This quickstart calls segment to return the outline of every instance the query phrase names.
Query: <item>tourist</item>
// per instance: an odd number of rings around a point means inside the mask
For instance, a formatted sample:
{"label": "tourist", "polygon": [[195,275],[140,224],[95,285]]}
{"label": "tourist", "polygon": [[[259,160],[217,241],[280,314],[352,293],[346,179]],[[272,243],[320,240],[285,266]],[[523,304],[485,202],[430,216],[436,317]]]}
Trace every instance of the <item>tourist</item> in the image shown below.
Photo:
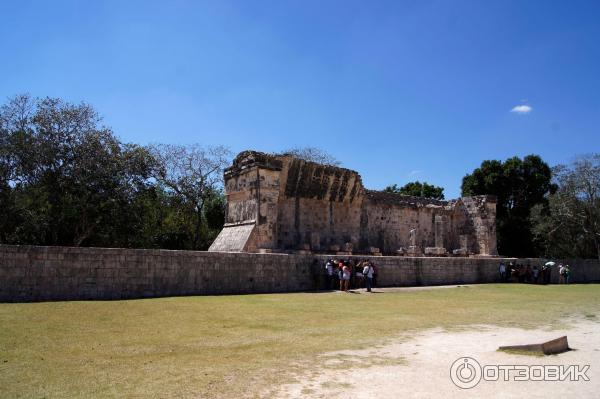
{"label": "tourist", "polygon": [[349,283],[351,275],[350,269],[349,267],[344,265],[342,268],[342,287],[343,287],[342,291],[344,291],[348,292],[349,287]]}
{"label": "tourist", "polygon": [[560,264],[559,265],[559,284],[564,284],[565,282],[565,268],[562,263]]}
{"label": "tourist", "polygon": [[361,288],[362,287],[365,280],[362,271],[367,263],[363,260],[359,260],[356,266],[356,271],[357,269],[356,276],[358,277],[358,281],[357,288]]}
{"label": "tourist", "polygon": [[499,267],[499,271],[501,282],[505,282],[506,278],[506,266],[504,262],[505,261],[501,261]]}
{"label": "tourist", "polygon": [[338,268],[337,272],[340,285],[340,291],[344,291],[344,285],[343,272],[343,268],[344,266],[343,261],[340,260],[338,264]]}
{"label": "tourist", "polygon": [[[368,259],[363,259],[361,267],[361,272],[367,264],[371,264],[370,263]],[[363,280],[365,288],[366,288],[366,275],[365,277],[363,273]],[[371,283],[372,285],[372,282]],[[373,285],[372,286],[373,288]]]}
{"label": "tourist", "polygon": [[568,285],[570,281],[571,271],[570,266],[567,264],[565,267],[565,274],[564,272],[565,278],[565,283]]}
{"label": "tourist", "polygon": [[326,276],[326,290],[330,290],[332,286],[333,274],[333,260],[329,259],[328,259],[325,266]]}
{"label": "tourist", "polygon": [[539,269],[538,268],[535,264],[532,270],[533,282],[534,284],[538,284],[539,273]]}
{"label": "tourist", "polygon": [[507,281],[512,279],[513,277],[517,275],[516,272],[515,265],[513,262],[509,262],[507,273]]}
{"label": "tourist", "polygon": [[365,279],[366,286],[367,292],[371,292],[372,284],[373,280],[374,270],[370,263],[367,262],[365,266],[364,267],[362,272]]}
{"label": "tourist", "polygon": [[544,265],[542,268],[542,283],[545,284],[549,284],[551,279],[551,270],[550,266]]}
{"label": "tourist", "polygon": [[346,263],[349,269],[350,274],[349,287],[350,288],[355,288],[356,286],[356,281],[354,273],[355,268],[354,263],[355,262],[351,259],[349,259]]}

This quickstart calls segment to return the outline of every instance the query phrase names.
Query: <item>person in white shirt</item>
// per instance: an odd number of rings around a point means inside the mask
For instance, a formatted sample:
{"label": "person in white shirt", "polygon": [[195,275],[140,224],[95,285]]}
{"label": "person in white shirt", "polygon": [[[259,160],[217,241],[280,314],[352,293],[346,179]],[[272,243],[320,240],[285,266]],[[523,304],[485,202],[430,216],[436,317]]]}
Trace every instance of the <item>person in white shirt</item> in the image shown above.
{"label": "person in white shirt", "polygon": [[347,265],[343,265],[342,270],[342,291],[348,292],[351,275],[350,269]]}
{"label": "person in white shirt", "polygon": [[372,265],[368,261],[363,269],[363,275],[365,279],[366,284],[367,292],[371,292],[372,287],[374,270]]}

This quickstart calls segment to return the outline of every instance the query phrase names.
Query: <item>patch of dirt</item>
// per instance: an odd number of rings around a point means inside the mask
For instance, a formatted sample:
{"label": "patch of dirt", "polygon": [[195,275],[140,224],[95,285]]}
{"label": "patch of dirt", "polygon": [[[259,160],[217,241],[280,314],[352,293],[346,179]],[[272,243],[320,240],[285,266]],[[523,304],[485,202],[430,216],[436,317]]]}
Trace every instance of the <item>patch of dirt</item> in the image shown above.
{"label": "patch of dirt", "polygon": [[[461,398],[499,397],[508,398],[563,398],[567,397],[596,398],[600,389],[600,323],[587,318],[573,321],[568,329],[553,330],[546,328],[527,330],[516,328],[501,328],[494,326],[474,326],[465,331],[428,330],[411,337],[400,338],[385,346],[357,351],[348,350],[320,355],[313,363],[319,367],[298,374],[294,383],[282,385],[275,390],[275,397],[284,398],[308,397],[313,398],[396,398],[404,397]],[[497,381],[481,380],[479,384],[470,389],[462,389],[454,385],[450,377],[450,369],[454,361],[462,357],[471,357],[481,365],[590,365],[587,375],[590,381],[513,381],[504,381],[502,377]],[[534,357],[497,351],[499,346],[545,342],[563,335],[568,335],[569,346],[575,350],[557,355]]]}

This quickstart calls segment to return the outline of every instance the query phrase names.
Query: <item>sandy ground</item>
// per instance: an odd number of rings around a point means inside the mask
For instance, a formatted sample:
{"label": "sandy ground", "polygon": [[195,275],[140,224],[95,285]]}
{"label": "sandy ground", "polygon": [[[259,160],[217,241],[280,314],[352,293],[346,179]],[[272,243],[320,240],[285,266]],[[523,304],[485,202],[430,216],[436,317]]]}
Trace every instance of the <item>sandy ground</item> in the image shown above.
{"label": "sandy ground", "polygon": [[[597,398],[600,391],[600,320],[581,319],[569,321],[569,329],[553,330],[546,328],[528,330],[490,326],[474,326],[465,331],[449,332],[439,329],[423,331],[414,336],[400,338],[387,345],[367,350],[334,352],[322,354],[315,361],[320,367],[307,370],[296,376],[297,382],[278,387],[274,396],[281,398],[395,398],[408,397],[431,398],[472,398],[491,397],[514,398]],[[487,365],[591,365],[586,374],[590,381],[514,381],[514,373],[510,377],[511,381],[490,381],[483,379],[473,388],[461,389],[454,385],[450,377],[450,370],[453,362],[462,357],[472,357],[482,366]],[[538,357],[497,352],[498,346],[544,342],[567,334],[570,347],[576,350],[556,355]]]}

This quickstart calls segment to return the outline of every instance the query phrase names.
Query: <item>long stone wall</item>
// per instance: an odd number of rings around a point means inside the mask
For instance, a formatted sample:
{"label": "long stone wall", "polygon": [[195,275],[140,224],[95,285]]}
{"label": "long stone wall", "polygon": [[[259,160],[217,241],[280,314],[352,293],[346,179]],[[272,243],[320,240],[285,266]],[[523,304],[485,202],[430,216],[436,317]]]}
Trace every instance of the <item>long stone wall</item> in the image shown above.
{"label": "long stone wall", "polygon": [[0,246],[0,301],[28,301],[94,299],[121,299],[168,296],[228,294],[309,290],[314,288],[311,271],[311,260],[300,256],[230,253],[218,253],[185,251],[84,248],[18,246]]}
{"label": "long stone wall", "polygon": [[[527,259],[503,258],[429,257],[413,257],[379,256],[373,257],[351,256],[346,258],[352,258],[356,261],[364,259],[371,259],[379,269],[378,284],[382,286],[409,286],[432,285],[463,284],[492,283],[499,282],[499,273],[498,269],[500,261],[504,260],[507,266],[512,261],[521,264],[541,267],[547,260],[533,258]],[[562,260],[561,262],[570,264],[572,272],[571,281],[580,283],[591,282],[600,282],[600,261],[596,260]],[[551,283],[559,283],[558,267],[551,268]],[[318,255],[320,265],[324,263],[330,256]]]}
{"label": "long stone wall", "polygon": [[[169,296],[235,294],[302,291],[318,289],[323,279],[323,265],[328,255],[231,253],[155,250],[18,246],[0,246],[0,302],[57,300],[122,299]],[[399,286],[484,283],[497,282],[499,258],[417,258],[348,256],[356,261],[369,258],[376,264],[379,270],[378,282],[380,286]],[[596,260],[567,260],[572,267],[574,282],[600,281],[600,262]],[[518,263],[537,265],[545,263],[540,259],[521,259]],[[554,283],[559,279],[555,268],[552,277]]]}

